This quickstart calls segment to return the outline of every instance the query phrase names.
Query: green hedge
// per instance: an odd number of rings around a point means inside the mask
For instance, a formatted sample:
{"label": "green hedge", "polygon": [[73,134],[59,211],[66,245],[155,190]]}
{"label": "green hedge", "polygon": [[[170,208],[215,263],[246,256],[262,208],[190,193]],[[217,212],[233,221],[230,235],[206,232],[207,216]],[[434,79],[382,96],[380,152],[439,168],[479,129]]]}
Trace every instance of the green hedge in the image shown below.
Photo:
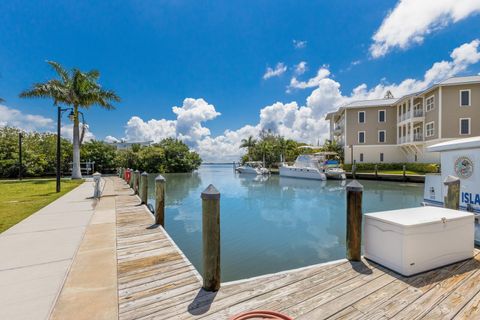
{"label": "green hedge", "polygon": [[[356,167],[358,171],[375,171],[375,165],[378,165],[378,171],[387,170],[403,170],[403,165],[405,165],[407,171],[412,171],[422,173],[436,173],[440,172],[440,165],[433,163],[428,164],[426,163],[356,163]],[[351,164],[344,164],[344,169],[347,171],[351,171]]]}

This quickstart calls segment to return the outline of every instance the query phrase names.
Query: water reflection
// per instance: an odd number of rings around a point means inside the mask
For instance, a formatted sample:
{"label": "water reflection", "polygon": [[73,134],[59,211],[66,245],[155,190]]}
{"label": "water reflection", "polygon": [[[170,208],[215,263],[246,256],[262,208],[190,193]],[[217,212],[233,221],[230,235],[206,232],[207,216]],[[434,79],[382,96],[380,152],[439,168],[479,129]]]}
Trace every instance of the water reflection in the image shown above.
{"label": "water reflection", "polygon": [[[345,188],[348,181],[320,181],[270,176],[239,175],[235,173],[230,165],[202,166],[195,174],[166,174],[167,183],[166,202],[166,229],[196,267],[201,271],[201,205],[200,194],[210,183],[214,184],[221,193],[221,218],[222,280],[227,281],[343,258],[345,254]],[[364,212],[370,212],[418,206],[422,199],[423,185],[381,182],[375,181],[361,181],[365,188],[364,195]],[[153,201],[153,178],[151,184],[151,196]]]}

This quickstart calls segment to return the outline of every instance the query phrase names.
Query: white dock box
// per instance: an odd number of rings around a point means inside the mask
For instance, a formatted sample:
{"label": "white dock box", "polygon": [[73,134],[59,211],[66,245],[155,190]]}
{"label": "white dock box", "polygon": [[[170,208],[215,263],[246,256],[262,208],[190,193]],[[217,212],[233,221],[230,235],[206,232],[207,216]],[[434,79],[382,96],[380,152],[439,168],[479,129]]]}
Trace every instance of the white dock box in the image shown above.
{"label": "white dock box", "polygon": [[422,207],[365,214],[364,235],[364,257],[406,276],[412,275],[473,257],[474,245],[474,214],[467,212],[429,206]]}

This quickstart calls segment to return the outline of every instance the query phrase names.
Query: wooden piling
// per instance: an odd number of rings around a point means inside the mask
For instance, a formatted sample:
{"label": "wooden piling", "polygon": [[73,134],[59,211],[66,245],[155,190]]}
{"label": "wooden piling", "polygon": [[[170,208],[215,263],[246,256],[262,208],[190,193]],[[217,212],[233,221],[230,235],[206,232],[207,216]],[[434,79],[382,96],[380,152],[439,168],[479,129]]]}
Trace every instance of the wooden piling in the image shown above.
{"label": "wooden piling", "polygon": [[406,181],[406,165],[403,165],[402,170],[403,168],[403,181]]}
{"label": "wooden piling", "polygon": [[211,184],[201,193],[202,205],[202,227],[203,249],[203,288],[207,291],[219,291],[221,279],[220,254],[220,192]]}
{"label": "wooden piling", "polygon": [[379,165],[375,164],[375,178],[378,179],[378,166]]}
{"label": "wooden piling", "polygon": [[351,261],[361,261],[361,241],[362,219],[362,202],[363,186],[358,181],[354,180],[348,184],[346,188],[347,194],[347,230],[346,235],[347,255],[347,259]]}
{"label": "wooden piling", "polygon": [[158,175],[155,180],[155,214],[156,224],[165,227],[164,217],[165,211],[165,184],[166,180],[165,179],[162,175]]}
{"label": "wooden piling", "polygon": [[353,179],[356,179],[356,164],[353,164],[352,167],[352,175]]}
{"label": "wooden piling", "polygon": [[141,203],[143,204],[147,204],[148,196],[148,176],[147,172],[143,172],[141,175],[140,186],[140,195]]}
{"label": "wooden piling", "polygon": [[139,170],[135,170],[134,173],[135,178],[134,183],[134,193],[138,195],[139,193],[140,177],[140,172]]}
{"label": "wooden piling", "polygon": [[447,188],[446,196],[444,196],[444,207],[450,209],[459,210],[460,200],[460,179],[456,177],[450,175],[445,178],[444,183],[444,184]]}
{"label": "wooden piling", "polygon": [[133,169],[130,169],[129,172],[130,177],[129,180],[129,184],[130,188],[134,189],[133,188],[134,178],[133,173],[134,173]]}

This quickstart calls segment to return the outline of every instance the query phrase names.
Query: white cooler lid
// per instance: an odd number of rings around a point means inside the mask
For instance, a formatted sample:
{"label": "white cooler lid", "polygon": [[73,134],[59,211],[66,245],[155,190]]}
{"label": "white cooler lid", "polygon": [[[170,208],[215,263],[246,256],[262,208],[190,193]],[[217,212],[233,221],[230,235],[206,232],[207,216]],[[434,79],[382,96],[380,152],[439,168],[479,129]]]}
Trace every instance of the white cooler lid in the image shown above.
{"label": "white cooler lid", "polygon": [[425,224],[437,223],[444,218],[448,221],[467,218],[468,217],[473,217],[473,214],[469,212],[449,209],[431,206],[425,206],[413,208],[378,212],[365,214],[366,217],[384,222],[385,223],[393,224],[406,227],[410,227]]}

